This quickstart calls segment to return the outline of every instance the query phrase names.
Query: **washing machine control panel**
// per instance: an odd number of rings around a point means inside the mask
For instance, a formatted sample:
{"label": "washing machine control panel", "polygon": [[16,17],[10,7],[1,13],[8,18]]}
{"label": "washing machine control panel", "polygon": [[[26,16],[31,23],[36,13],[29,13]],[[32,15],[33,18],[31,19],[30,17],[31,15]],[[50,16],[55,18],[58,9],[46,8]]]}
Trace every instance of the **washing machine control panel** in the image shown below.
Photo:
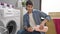
{"label": "washing machine control panel", "polygon": [[13,9],[6,9],[4,12],[4,17],[10,17],[14,16],[14,12]]}
{"label": "washing machine control panel", "polygon": [[16,16],[20,16],[20,10],[16,9],[12,9],[0,8],[0,17],[9,17]]}
{"label": "washing machine control panel", "polygon": [[16,16],[20,16],[20,10],[16,9],[14,9],[12,5],[9,5],[5,3],[0,3],[0,17],[9,17]]}
{"label": "washing machine control panel", "polygon": [[0,8],[0,17],[9,17],[14,16],[14,13],[12,9],[2,8]]}
{"label": "washing machine control panel", "polygon": [[20,16],[20,10],[16,9],[14,9],[14,16]]}

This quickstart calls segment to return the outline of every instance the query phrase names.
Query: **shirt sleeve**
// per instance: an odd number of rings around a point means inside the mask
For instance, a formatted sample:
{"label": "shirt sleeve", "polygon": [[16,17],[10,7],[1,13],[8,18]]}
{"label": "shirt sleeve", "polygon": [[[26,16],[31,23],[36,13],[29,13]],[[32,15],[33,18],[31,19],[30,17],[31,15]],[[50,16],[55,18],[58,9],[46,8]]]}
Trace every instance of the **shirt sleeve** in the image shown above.
{"label": "shirt sleeve", "polygon": [[51,17],[43,12],[41,11],[39,11],[40,16],[43,17],[43,18],[48,20],[49,22],[51,19]]}
{"label": "shirt sleeve", "polygon": [[27,23],[27,20],[24,14],[23,19],[23,27],[24,29],[30,27]]}

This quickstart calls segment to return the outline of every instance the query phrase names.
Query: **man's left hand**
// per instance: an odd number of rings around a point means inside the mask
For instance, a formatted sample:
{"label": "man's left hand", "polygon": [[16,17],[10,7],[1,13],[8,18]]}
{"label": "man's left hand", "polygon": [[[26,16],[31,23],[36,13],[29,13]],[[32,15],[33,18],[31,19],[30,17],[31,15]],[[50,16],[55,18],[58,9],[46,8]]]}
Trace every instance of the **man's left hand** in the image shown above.
{"label": "man's left hand", "polygon": [[40,25],[39,29],[42,30],[44,29],[44,24],[40,24]]}

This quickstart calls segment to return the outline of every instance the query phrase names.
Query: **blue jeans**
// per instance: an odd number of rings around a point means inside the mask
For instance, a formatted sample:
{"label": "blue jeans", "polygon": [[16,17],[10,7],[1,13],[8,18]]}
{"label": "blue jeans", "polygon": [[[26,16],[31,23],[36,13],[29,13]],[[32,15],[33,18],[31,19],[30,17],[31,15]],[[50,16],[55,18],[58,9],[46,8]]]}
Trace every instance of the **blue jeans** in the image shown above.
{"label": "blue jeans", "polygon": [[18,34],[40,34],[40,32],[35,31],[31,32],[25,31],[27,30],[21,30],[16,33]]}

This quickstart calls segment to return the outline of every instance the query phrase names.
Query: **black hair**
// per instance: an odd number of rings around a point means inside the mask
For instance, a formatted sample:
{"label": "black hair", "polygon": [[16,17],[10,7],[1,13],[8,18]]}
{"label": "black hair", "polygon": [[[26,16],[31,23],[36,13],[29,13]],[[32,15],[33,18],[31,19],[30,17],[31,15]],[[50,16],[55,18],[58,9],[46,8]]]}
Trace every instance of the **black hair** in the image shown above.
{"label": "black hair", "polygon": [[33,4],[31,0],[29,0],[26,2],[26,6],[31,5],[33,6]]}

